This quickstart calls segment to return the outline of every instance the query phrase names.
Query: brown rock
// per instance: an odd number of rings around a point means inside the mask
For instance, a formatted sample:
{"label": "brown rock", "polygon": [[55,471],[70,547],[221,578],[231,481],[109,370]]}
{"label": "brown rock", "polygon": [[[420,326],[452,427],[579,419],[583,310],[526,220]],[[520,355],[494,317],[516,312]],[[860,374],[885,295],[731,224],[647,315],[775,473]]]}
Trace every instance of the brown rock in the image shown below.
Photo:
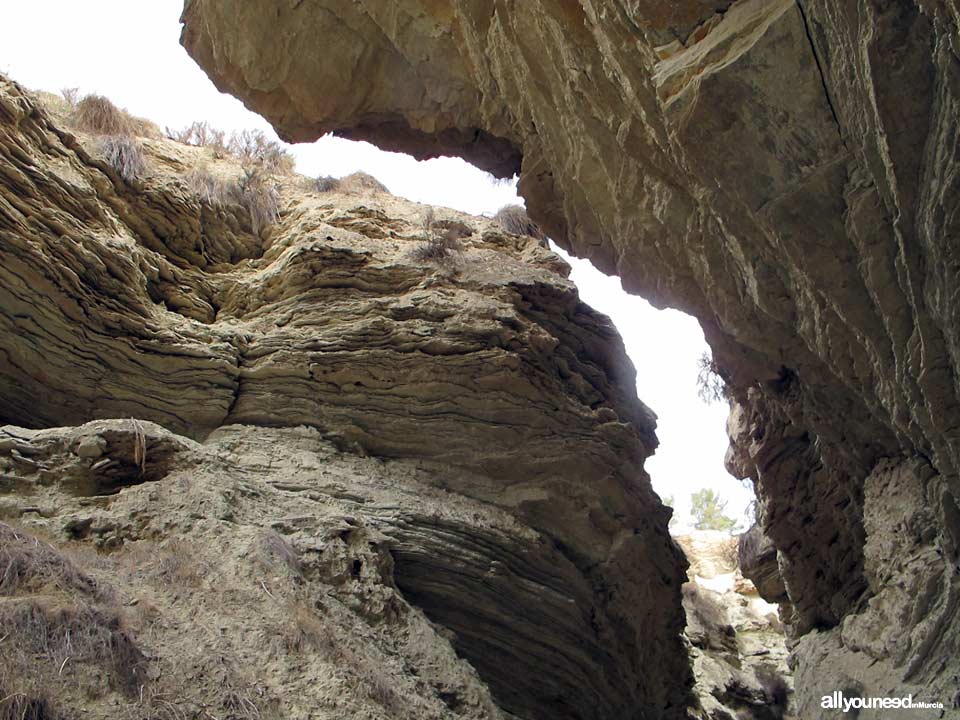
{"label": "brown rock", "polygon": [[[734,463],[755,482],[761,499],[760,524],[777,549],[796,637],[839,627],[880,591],[866,567],[865,547],[893,530],[867,527],[864,484],[882,458],[927,457],[943,482],[943,507],[957,507],[960,399],[960,302],[957,295],[958,228],[958,5],[952,0],[834,3],[788,0],[645,2],[492,3],[470,0],[441,3],[244,3],[242,9],[209,0],[193,0],[184,11],[183,43],[221,88],[241,97],[291,139],[307,140],[329,131],[426,156],[454,152],[502,176],[517,171],[531,217],[558,243],[621,277],[625,287],[659,305],[679,308],[698,316],[750,432],[737,436]],[[894,659],[886,671],[942,684],[954,669],[939,668],[927,647],[924,661]],[[930,532],[952,548],[958,544],[954,527],[943,513],[930,517]],[[905,638],[921,628],[918,618],[900,623]],[[818,694],[817,676],[801,674],[810,696]],[[958,632],[956,612],[942,620],[951,637]]]}
{"label": "brown rock", "polygon": [[[506,234],[493,221],[435,208],[436,227],[460,228],[457,252],[420,260],[425,208],[394,197],[364,177],[342,190],[315,193],[301,178],[279,175],[261,180],[278,205],[278,220],[259,226],[232,193],[215,202],[196,193],[183,178],[200,166],[230,184],[244,175],[236,160],[166,140],[140,138],[147,170],[131,184],[85,150],[95,139],[64,131],[49,112],[14,83],[0,77],[0,399],[0,418],[5,424],[4,515],[43,518],[45,528],[102,550],[126,552],[140,543],[180,547],[158,576],[182,579],[192,600],[181,612],[173,595],[159,602],[165,663],[184,662],[174,672],[185,688],[200,683],[183,707],[206,707],[208,686],[181,673],[192,667],[205,678],[221,672],[178,640],[215,632],[212,646],[260,679],[238,674],[240,707],[248,691],[295,718],[332,705],[332,716],[370,716],[368,694],[392,717],[500,717],[492,701],[515,714],[586,718],[683,716],[690,671],[681,640],[683,557],[667,533],[667,517],[641,465],[656,446],[655,415],[636,398],[634,370],[609,319],[581,303],[564,262],[533,239]],[[297,672],[289,659],[272,665],[273,633],[259,618],[277,619],[291,602],[306,629],[288,638],[290,647],[333,653],[326,630],[312,630],[330,592],[338,599],[329,623],[345,622],[360,679],[303,687],[332,673],[323,664]],[[147,591],[143,576],[113,573],[123,592]],[[95,434],[104,440],[102,458],[73,450]],[[394,689],[371,686],[371,669],[383,665]],[[105,695],[90,717],[114,717],[116,701]],[[384,626],[384,639],[363,650],[363,637]],[[267,568],[251,573],[249,562],[263,554]],[[227,646],[253,648],[243,659]],[[192,558],[216,571],[186,565]]]}

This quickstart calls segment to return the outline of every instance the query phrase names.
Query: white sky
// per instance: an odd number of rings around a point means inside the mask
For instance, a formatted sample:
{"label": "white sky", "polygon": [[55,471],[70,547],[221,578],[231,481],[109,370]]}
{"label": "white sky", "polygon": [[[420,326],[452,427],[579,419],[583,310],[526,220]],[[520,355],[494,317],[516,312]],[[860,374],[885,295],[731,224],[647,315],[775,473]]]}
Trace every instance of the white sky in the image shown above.
{"label": "white sky", "polygon": [[[220,93],[179,44],[181,0],[134,2],[130,0],[31,0],[6,6],[0,36],[0,70],[29,88],[56,92],[69,86],[105,95],[117,104],[164,127],[180,129],[199,119],[226,130],[259,128],[276,137],[269,125],[231,96]],[[753,496],[722,468],[727,441],[724,428],[727,411],[723,403],[706,406],[696,395],[697,359],[707,348],[696,320],[677,311],[657,311],[641,298],[624,294],[617,279],[604,276],[584,261],[568,258],[574,268],[572,276],[586,302],[611,317],[624,337],[628,353],[638,369],[638,396],[658,413],[659,450],[646,464],[658,494],[675,496],[681,532],[688,518],[690,494],[703,487],[713,487],[729,501],[728,514],[737,518]],[[473,214],[493,213],[506,203],[520,202],[514,184],[496,184],[489,175],[456,158],[440,158],[421,163],[406,155],[383,152],[369,144],[326,137],[314,143],[291,146],[300,174],[340,176],[362,169],[375,176],[395,194],[420,202],[450,207]]]}

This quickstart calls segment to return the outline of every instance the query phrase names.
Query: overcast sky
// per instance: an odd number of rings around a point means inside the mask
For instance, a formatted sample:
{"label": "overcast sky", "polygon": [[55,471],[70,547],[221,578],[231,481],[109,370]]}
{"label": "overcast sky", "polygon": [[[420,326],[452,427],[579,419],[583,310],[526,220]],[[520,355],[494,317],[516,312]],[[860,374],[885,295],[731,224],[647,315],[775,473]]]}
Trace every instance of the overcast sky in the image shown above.
{"label": "overcast sky", "polygon": [[[275,137],[269,125],[234,98],[220,93],[179,44],[181,0],[134,2],[127,0],[33,0],[8,4],[0,34],[0,70],[30,88],[55,92],[71,87],[108,96],[117,104],[164,127],[181,128],[198,119],[227,130],[259,128]],[[586,302],[614,319],[638,372],[638,394],[659,415],[660,450],[646,465],[658,494],[674,496],[681,522],[687,520],[690,494],[703,487],[713,487],[729,500],[728,514],[739,517],[753,495],[723,470],[723,458],[727,443],[724,427],[727,412],[724,404],[705,405],[696,395],[697,360],[707,349],[697,322],[678,311],[657,311],[642,299],[622,292],[618,279],[604,276],[584,261],[568,258],[574,267],[573,278]],[[491,214],[505,204],[519,201],[514,184],[495,184],[490,176],[456,158],[443,158],[422,162],[401,154],[383,152],[368,144],[327,137],[314,143],[291,146],[300,174],[341,176],[359,170],[373,174],[395,194],[420,202],[449,207],[473,214]]]}

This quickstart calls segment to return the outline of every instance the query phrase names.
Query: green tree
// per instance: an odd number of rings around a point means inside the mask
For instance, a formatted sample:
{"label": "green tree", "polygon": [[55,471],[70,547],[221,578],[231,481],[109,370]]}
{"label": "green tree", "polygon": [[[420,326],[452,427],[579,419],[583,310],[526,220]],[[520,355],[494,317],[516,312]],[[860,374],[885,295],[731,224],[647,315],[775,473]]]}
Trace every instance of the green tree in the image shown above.
{"label": "green tree", "polygon": [[669,528],[673,529],[678,522],[678,518],[676,512],[674,496],[673,494],[667,496],[662,499],[663,504],[673,509],[674,512],[670,519],[669,524]]}
{"label": "green tree", "polygon": [[719,495],[709,488],[705,488],[691,495],[692,515],[695,521],[694,526],[697,530],[715,530],[729,532],[736,526],[736,520],[723,514],[728,502],[721,499]]}

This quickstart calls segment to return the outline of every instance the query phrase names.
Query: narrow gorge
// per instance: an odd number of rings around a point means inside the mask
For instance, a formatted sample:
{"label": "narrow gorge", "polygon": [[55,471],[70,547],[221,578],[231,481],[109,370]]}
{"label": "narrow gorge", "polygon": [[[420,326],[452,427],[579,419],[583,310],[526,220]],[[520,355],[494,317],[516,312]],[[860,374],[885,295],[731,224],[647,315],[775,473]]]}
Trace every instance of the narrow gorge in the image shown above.
{"label": "narrow gorge", "polygon": [[238,96],[290,141],[308,141],[328,132],[425,157],[454,153],[499,176],[517,174],[531,215],[560,246],[591,261],[658,306],[679,308],[698,317],[732,396],[730,471],[753,480],[760,500],[759,525],[776,552],[775,600],[782,603],[796,670],[796,708],[801,718],[825,717],[819,699],[835,690],[866,697],[913,694],[957,710],[960,681],[960,512],[958,508],[960,320],[958,217],[959,6],[952,0],[736,0],[508,2],[504,0],[252,2],[242,4],[193,0],[185,5],[182,43],[221,89]]}
{"label": "narrow gorge", "polygon": [[[309,143],[328,133],[426,159],[454,155],[518,186],[537,232],[515,234],[493,219],[403,200],[362,172],[339,180],[299,176],[280,146],[252,133],[230,148],[205,124],[166,134],[97,96],[45,95],[0,74],[0,720],[771,720],[892,717],[887,709],[825,709],[823,697],[911,698],[940,705],[901,713],[919,719],[960,717],[960,10],[957,0],[395,0],[184,0],[181,45],[216,85],[267,120],[287,143]],[[670,517],[643,466],[658,447],[656,414],[636,394],[636,370],[612,321],[586,304],[543,235],[659,307],[680,309],[700,321],[729,404],[727,470],[757,491],[756,525],[737,540],[670,536]]]}

